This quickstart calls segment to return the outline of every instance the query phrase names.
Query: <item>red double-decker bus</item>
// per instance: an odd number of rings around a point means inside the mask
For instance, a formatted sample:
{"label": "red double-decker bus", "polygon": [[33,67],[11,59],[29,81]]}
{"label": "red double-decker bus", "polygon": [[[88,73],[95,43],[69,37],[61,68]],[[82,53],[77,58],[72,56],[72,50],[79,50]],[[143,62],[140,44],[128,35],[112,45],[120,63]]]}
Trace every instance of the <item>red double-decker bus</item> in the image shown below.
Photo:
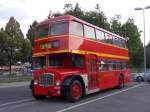
{"label": "red double-decker bus", "polygon": [[33,95],[36,99],[41,99],[47,96],[64,96],[70,101],[78,101],[82,96],[103,90],[109,88],[115,88],[113,87],[123,88],[126,83],[129,82],[130,77],[129,74],[129,59],[127,45],[126,47],[127,40],[117,35],[98,27],[77,18],[69,15],[61,16],[50,19],[40,22],[37,26],[37,32],[34,41],[33,66],[34,70],[33,73],[34,77],[32,89]]}

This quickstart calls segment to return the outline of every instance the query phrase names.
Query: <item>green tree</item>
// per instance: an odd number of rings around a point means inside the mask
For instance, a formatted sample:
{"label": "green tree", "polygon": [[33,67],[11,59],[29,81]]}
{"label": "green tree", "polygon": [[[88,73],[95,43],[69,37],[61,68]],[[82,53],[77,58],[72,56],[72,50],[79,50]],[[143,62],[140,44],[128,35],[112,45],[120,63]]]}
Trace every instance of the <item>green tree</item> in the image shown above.
{"label": "green tree", "polygon": [[24,38],[22,31],[21,31],[19,22],[17,21],[16,20],[14,17],[10,17],[10,18],[7,24],[6,25],[5,30],[6,32],[12,40],[12,44],[15,44],[13,45],[19,48],[21,47],[22,43],[22,42]]}
{"label": "green tree", "polygon": [[7,65],[8,63],[8,36],[5,32],[3,28],[1,28],[0,31],[0,66]]}
{"label": "green tree", "polygon": [[78,3],[77,3],[74,8],[71,9],[73,10],[68,10],[63,14],[66,15],[68,14],[76,17],[86,21],[90,23],[105,29],[110,30],[110,26],[105,15],[103,11],[101,11],[99,6],[97,3],[96,7],[96,11],[83,11],[80,7]]}
{"label": "green tree", "polygon": [[[81,8],[80,8],[78,3],[76,3],[75,7],[71,8],[70,10],[66,10],[64,14],[62,15],[71,15],[79,18],[84,20],[85,18],[84,13]],[[64,7],[66,7],[65,5]]]}
{"label": "green tree", "polygon": [[86,12],[85,15],[86,18],[85,19],[86,21],[97,26],[110,31],[110,24],[109,24],[105,15],[103,11],[99,12],[91,11],[90,12]]}
{"label": "green tree", "polygon": [[10,17],[10,18],[7,24],[6,23],[5,31],[8,36],[8,45],[9,53],[8,53],[10,58],[9,59],[10,65],[16,63],[17,61],[21,61],[22,57],[22,52],[20,52],[23,46],[24,37],[22,31],[21,31],[19,22],[17,21],[16,20],[14,17]]}
{"label": "green tree", "polygon": [[63,10],[64,8],[66,12],[67,12],[73,9],[72,4],[71,3],[67,3],[65,4]]}
{"label": "green tree", "polygon": [[35,34],[37,29],[36,26],[38,23],[39,22],[35,21],[32,23],[32,26],[31,24],[26,35],[27,37],[30,41],[32,46],[34,45],[34,40]]}
{"label": "green tree", "polygon": [[31,61],[32,52],[32,48],[30,40],[26,38],[25,40],[24,38],[23,44],[23,48],[21,49],[22,55],[22,61],[25,62]]}
{"label": "green tree", "polygon": [[122,30],[122,26],[121,21],[120,22],[121,16],[119,15],[115,15],[111,20],[110,24],[111,30],[112,32],[121,36],[123,35],[122,32],[123,34]]}
{"label": "green tree", "polygon": [[143,45],[140,38],[141,34],[140,35],[141,31],[139,31],[138,27],[134,24],[134,20],[130,18],[126,21],[126,23],[122,25],[122,34],[124,37],[128,37],[129,38],[128,45],[130,58],[132,66],[137,67],[142,67],[143,65]]}

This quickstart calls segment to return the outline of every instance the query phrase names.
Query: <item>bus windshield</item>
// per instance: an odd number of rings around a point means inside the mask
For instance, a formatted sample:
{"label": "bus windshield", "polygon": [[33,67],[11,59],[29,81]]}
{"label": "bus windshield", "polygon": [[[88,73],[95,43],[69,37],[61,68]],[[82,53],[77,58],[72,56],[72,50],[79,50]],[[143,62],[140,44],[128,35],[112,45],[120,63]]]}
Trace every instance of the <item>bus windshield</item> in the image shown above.
{"label": "bus windshield", "polygon": [[63,21],[58,21],[51,24],[50,26],[51,28],[50,27],[51,31],[50,29],[50,35],[62,35],[67,33],[67,21],[65,20],[61,20]]}
{"label": "bus windshield", "polygon": [[54,55],[56,56],[51,55],[53,56],[49,55],[49,67],[63,67],[63,56],[59,55]]}
{"label": "bus windshield", "polygon": [[47,67],[46,66],[46,57],[44,56],[40,57],[37,57],[33,58],[33,68],[35,69],[39,69]]}
{"label": "bus windshield", "polygon": [[84,57],[83,56],[72,54],[74,55],[66,54],[59,54],[57,55],[49,55],[49,61],[48,59],[49,65],[49,67],[53,67],[57,68],[55,67],[63,68],[74,67],[79,68],[83,68],[84,64]]}
{"label": "bus windshield", "polygon": [[37,38],[47,37],[48,35],[48,28],[49,30],[48,26],[40,26],[42,27],[38,27],[37,32]]}
{"label": "bus windshield", "polygon": [[67,21],[65,20],[61,20],[63,21],[59,21],[53,22],[49,24],[43,26],[39,26],[37,29],[37,34],[36,32],[37,36],[36,34],[37,38],[48,37],[50,35],[51,36],[58,35],[62,35],[67,33],[68,32],[67,27]]}

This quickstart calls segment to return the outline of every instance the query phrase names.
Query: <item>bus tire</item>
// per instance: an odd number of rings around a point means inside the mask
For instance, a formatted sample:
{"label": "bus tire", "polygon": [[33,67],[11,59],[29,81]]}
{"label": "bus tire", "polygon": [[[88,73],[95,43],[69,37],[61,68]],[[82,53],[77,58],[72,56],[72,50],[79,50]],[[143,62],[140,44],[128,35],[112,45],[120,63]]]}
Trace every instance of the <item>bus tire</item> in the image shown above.
{"label": "bus tire", "polygon": [[124,76],[122,75],[120,75],[118,79],[118,87],[119,89],[123,89],[124,87]]}
{"label": "bus tire", "polygon": [[144,78],[143,80],[142,76],[138,76],[136,79],[137,82],[144,82]]}
{"label": "bus tire", "polygon": [[71,83],[71,84],[68,91],[67,92],[67,97],[68,101],[72,102],[79,101],[82,96],[83,92],[83,90],[81,82],[77,80],[73,80]]}

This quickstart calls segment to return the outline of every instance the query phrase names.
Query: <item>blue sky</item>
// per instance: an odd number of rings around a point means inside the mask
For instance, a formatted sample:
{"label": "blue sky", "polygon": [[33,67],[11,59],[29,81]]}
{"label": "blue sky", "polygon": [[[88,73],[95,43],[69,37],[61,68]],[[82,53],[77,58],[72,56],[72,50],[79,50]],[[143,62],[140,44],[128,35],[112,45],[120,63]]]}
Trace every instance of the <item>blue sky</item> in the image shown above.
{"label": "blue sky", "polygon": [[[5,26],[8,21],[10,17],[10,16],[14,16],[19,22],[21,26],[21,28],[24,34],[26,34],[30,24],[35,20],[40,21],[45,20],[50,10],[53,12],[61,12],[65,11],[63,9],[65,3],[69,3],[73,4],[73,6],[78,2],[80,6],[82,9],[87,11],[91,10],[95,10],[95,5],[98,3],[100,5],[102,12],[103,10],[105,14],[109,21],[110,21],[113,16],[117,14],[120,14],[122,17],[121,21],[124,22],[130,17],[135,19],[135,24],[140,28],[138,29],[143,30],[143,24],[142,15],[142,11],[135,11],[134,8],[137,7],[144,7],[150,5],[150,0],[58,0],[60,1],[52,0],[0,0],[0,27],[5,27]],[[147,44],[150,40],[150,9],[146,10],[145,9],[146,25],[146,42]],[[142,33],[141,39],[143,42],[143,35]]]}

